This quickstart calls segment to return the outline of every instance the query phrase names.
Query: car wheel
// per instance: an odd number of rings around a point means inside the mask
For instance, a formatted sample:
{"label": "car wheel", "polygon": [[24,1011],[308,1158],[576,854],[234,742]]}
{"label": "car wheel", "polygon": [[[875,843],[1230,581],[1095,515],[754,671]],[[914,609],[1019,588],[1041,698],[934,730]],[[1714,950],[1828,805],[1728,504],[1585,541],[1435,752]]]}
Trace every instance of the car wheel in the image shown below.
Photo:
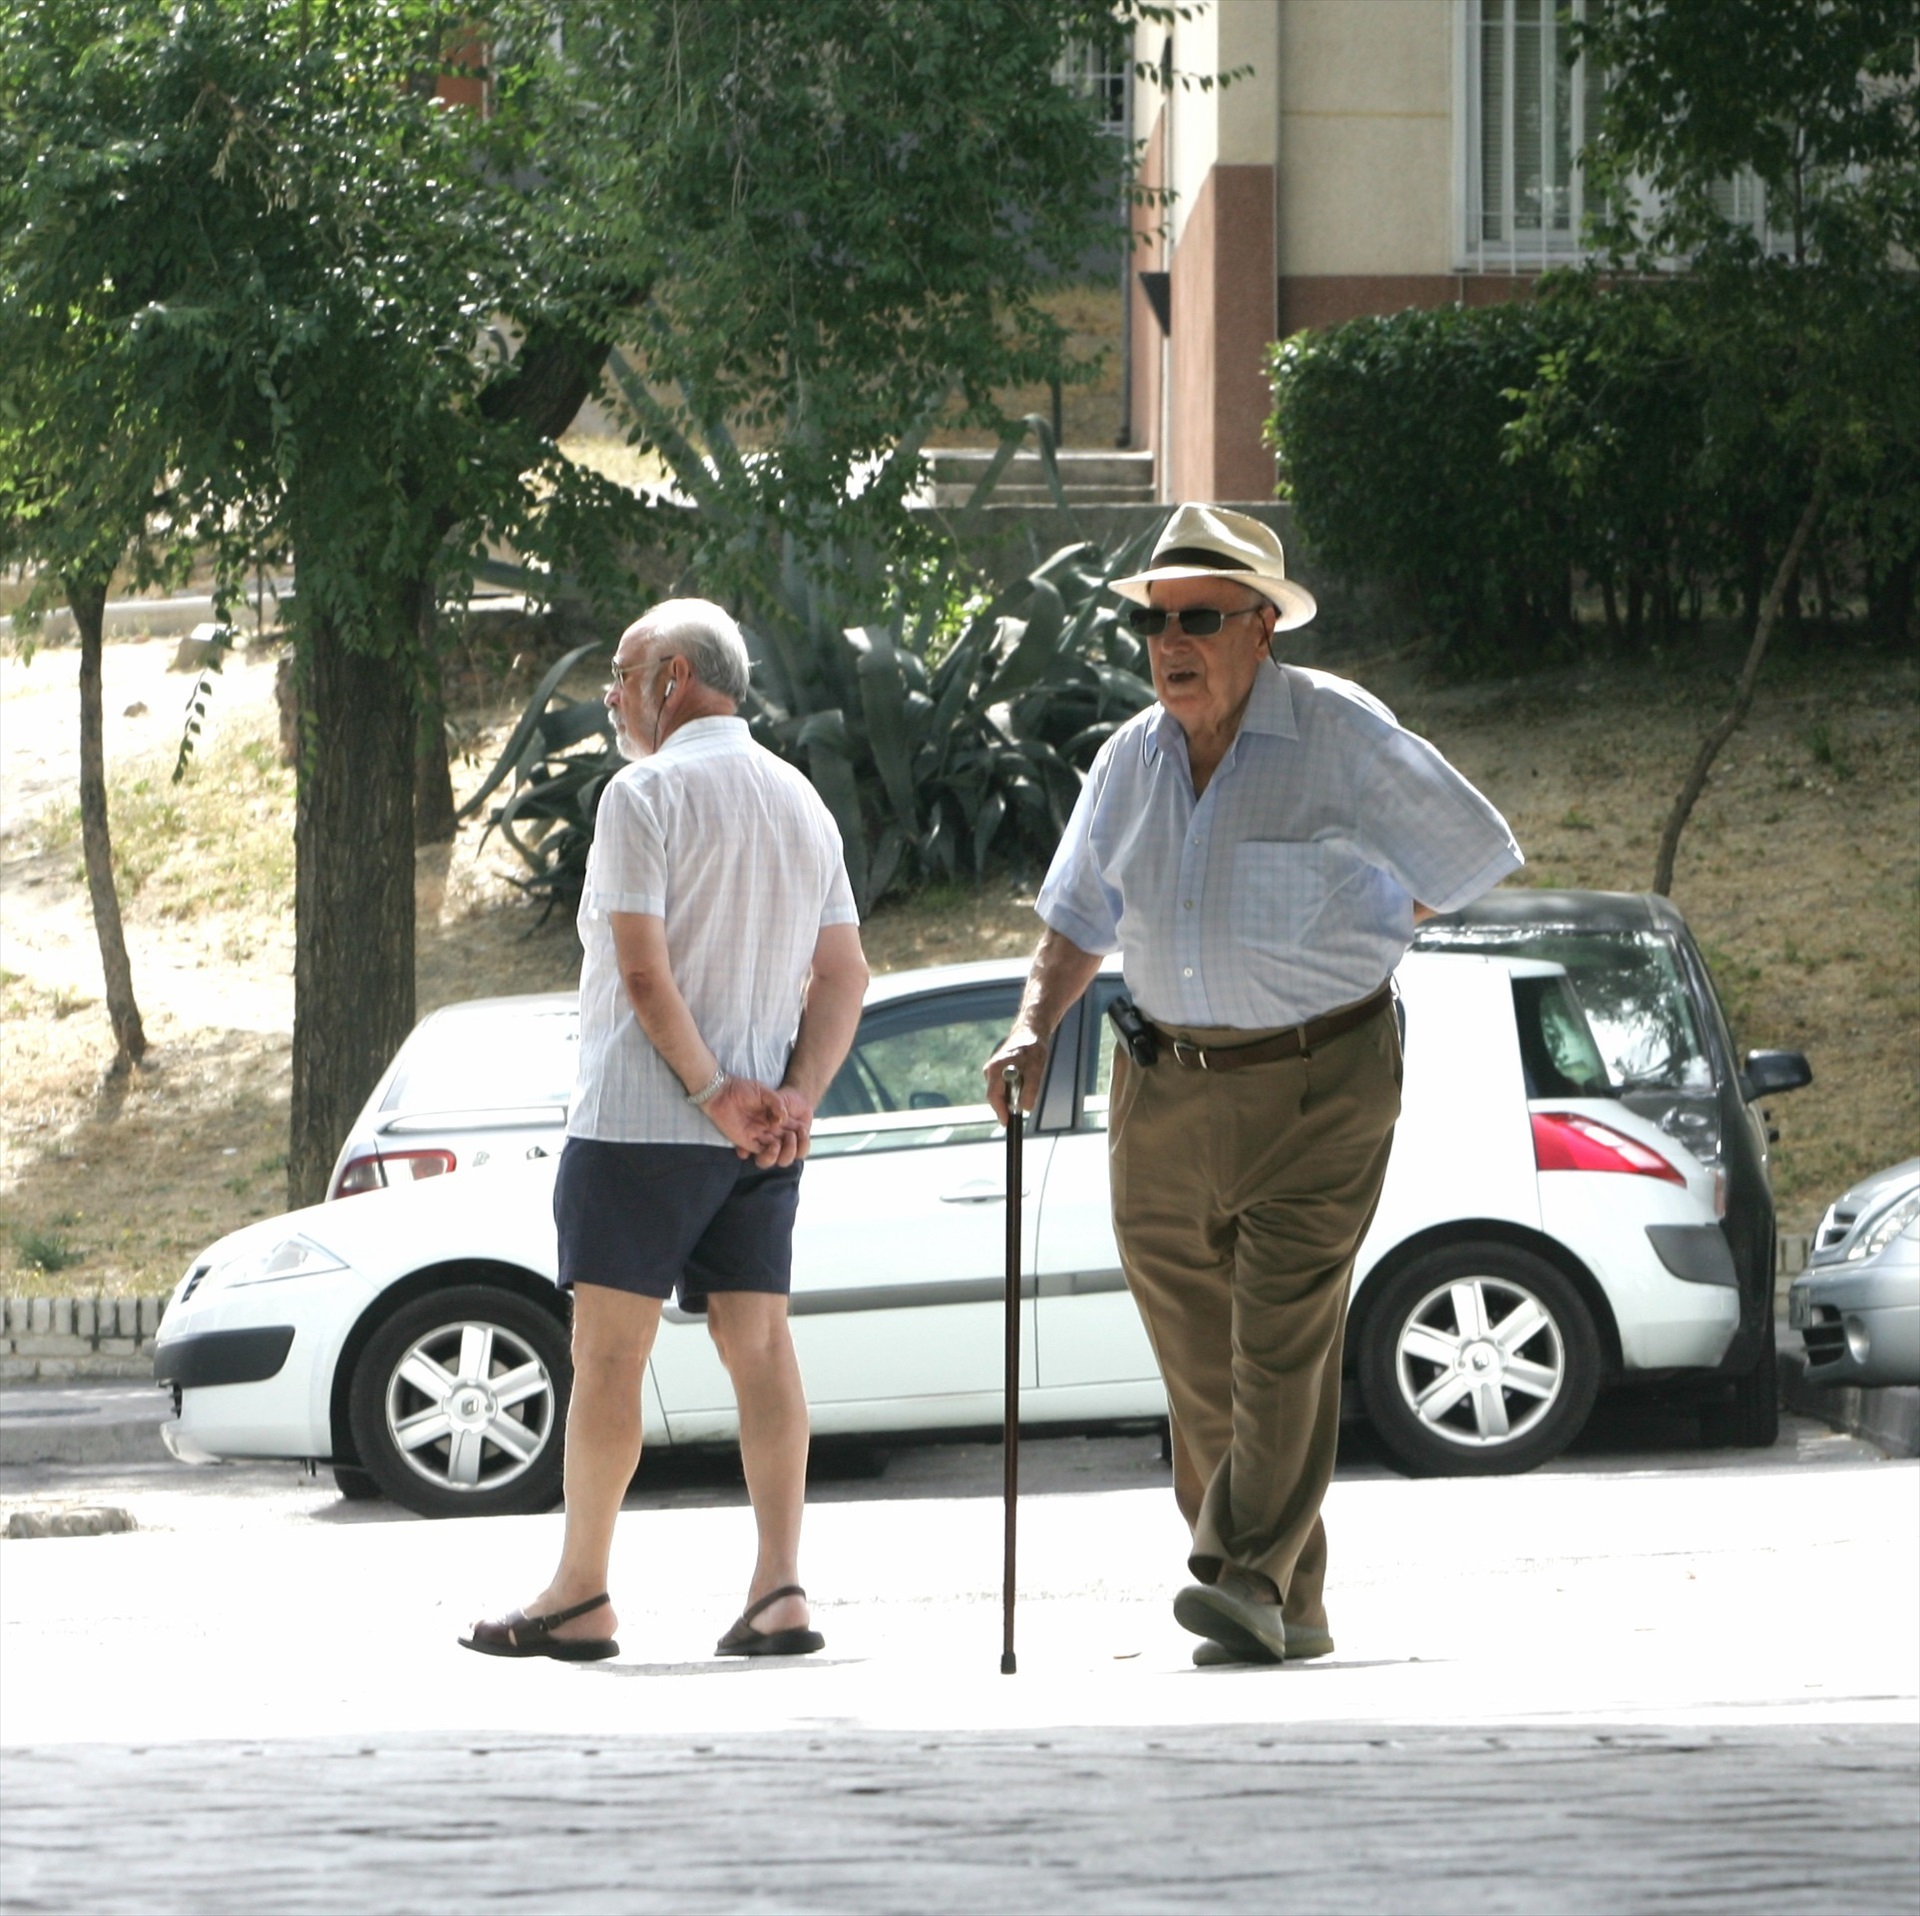
{"label": "car wheel", "polygon": [[549,1509],[560,1497],[565,1419],[572,1378],[567,1333],[555,1315],[511,1292],[476,1284],[438,1291],[404,1306],[374,1332],[357,1363],[349,1395],[350,1423],[359,1460],[384,1493],[405,1507],[425,1516],[521,1514]]}
{"label": "car wheel", "polygon": [[355,1466],[336,1464],[331,1469],[339,1494],[347,1501],[375,1501],[384,1496],[381,1488],[368,1472]]}
{"label": "car wheel", "polygon": [[1778,1438],[1780,1429],[1777,1336],[1775,1323],[1770,1318],[1764,1329],[1762,1347],[1758,1360],[1749,1371],[1734,1378],[1728,1397],[1701,1405],[1702,1440],[1710,1447],[1771,1448]]}
{"label": "car wheel", "polygon": [[1424,1255],[1386,1281],[1385,1289],[1369,1302],[1358,1366],[1365,1408],[1380,1440],[1410,1475],[1502,1474],[1529,1470],[1560,1452],[1584,1426],[1598,1390],[1601,1347],[1590,1311],[1569,1279],[1542,1258],[1513,1246],[1483,1243],[1449,1246]]}

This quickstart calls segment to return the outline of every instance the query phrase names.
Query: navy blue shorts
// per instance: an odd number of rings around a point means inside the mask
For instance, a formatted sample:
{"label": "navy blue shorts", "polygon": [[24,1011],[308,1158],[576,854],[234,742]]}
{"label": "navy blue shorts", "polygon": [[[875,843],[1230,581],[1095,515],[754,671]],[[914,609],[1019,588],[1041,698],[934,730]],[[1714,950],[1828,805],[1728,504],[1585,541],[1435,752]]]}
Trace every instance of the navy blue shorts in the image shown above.
{"label": "navy blue shorts", "polygon": [[587,1283],[666,1300],[677,1290],[682,1309],[702,1313],[711,1292],[789,1293],[791,1274],[791,1244],[802,1164],[763,1170],[727,1146],[668,1143],[628,1143],[568,1137],[559,1163],[553,1195],[561,1288]]}

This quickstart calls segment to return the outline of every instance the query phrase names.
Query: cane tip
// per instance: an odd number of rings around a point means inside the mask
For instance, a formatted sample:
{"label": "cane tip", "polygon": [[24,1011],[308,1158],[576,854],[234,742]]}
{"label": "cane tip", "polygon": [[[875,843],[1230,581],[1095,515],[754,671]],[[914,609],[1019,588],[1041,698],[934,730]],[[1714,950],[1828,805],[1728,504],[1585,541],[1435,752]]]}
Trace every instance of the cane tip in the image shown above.
{"label": "cane tip", "polygon": [[1003,1653],[1000,1663],[1000,1674],[1007,1676],[1017,1674],[1017,1661],[1014,1653],[1010,1651]]}

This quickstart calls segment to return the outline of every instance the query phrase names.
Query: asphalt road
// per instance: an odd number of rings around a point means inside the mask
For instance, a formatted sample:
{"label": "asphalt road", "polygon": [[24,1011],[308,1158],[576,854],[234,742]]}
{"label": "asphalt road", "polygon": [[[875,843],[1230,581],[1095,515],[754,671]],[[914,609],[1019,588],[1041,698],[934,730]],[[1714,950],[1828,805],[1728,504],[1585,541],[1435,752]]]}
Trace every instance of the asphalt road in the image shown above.
{"label": "asphalt road", "polygon": [[[1297,1911],[1303,1916],[1692,1911],[1912,1913],[1920,1884],[1920,1469],[1796,1419],[1770,1453],[1705,1452],[1682,1416],[1604,1417],[1578,1452],[1525,1479],[1404,1481],[1352,1432],[1329,1504],[1335,1657],[1286,1669],[1195,1671],[1168,1604],[1182,1579],[1182,1535],[1152,1431],[1024,1442],[1018,1676],[999,1676],[1000,1451],[988,1442],[895,1445],[880,1476],[873,1455],[827,1453],[809,1514],[806,1567],[827,1652],[776,1666],[714,1661],[710,1645],[738,1607],[752,1538],[737,1477],[720,1461],[655,1458],[637,1483],[615,1548],[622,1656],[592,1667],[480,1660],[456,1648],[459,1627],[535,1588],[558,1542],[558,1516],[428,1524],[338,1496],[289,1467],[204,1469],[115,1461],[0,1465],[0,1506],[120,1503],[141,1527],[127,1535],[0,1542],[0,1904],[9,1912],[543,1911]],[[17,1452],[28,1411],[60,1406],[0,1392],[0,1451]]]}

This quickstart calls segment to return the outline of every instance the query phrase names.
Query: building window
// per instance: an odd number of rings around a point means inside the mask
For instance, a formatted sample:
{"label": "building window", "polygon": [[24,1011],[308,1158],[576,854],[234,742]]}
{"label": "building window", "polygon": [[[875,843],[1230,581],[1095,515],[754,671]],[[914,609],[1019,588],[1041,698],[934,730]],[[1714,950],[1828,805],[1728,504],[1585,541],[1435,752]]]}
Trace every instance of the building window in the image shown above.
{"label": "building window", "polygon": [[[1588,202],[1579,157],[1602,104],[1605,77],[1582,59],[1569,62],[1568,15],[1583,12],[1586,0],[1466,0],[1463,71],[1466,79],[1464,256],[1467,265],[1485,270],[1532,271],[1582,258]],[[1714,203],[1722,217],[1768,238],[1763,187],[1749,171],[1715,188]]]}
{"label": "building window", "polygon": [[1055,64],[1053,81],[1092,103],[1103,131],[1124,138],[1129,128],[1128,98],[1131,75],[1131,55],[1129,43],[1118,35],[1099,41],[1073,40]]}
{"label": "building window", "polygon": [[1561,0],[1477,0],[1471,9],[1469,257],[1482,266],[1535,266],[1574,256],[1580,248],[1585,208],[1577,159],[1601,89],[1584,61],[1568,63],[1569,38]]}

